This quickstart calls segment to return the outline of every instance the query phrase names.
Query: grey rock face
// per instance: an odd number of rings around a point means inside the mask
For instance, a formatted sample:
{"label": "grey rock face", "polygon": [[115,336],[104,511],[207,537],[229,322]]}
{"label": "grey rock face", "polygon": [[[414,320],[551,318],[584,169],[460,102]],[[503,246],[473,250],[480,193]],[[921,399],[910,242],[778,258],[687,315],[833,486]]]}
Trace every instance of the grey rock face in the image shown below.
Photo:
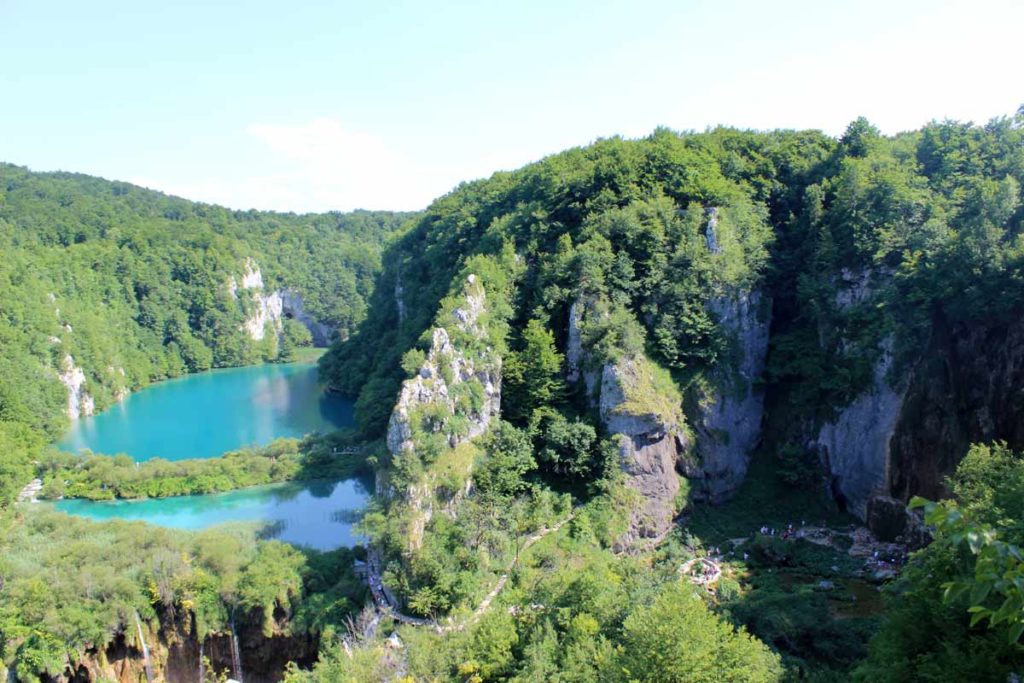
{"label": "grey rock face", "polygon": [[583,304],[579,301],[574,301],[570,306],[568,326],[568,334],[566,350],[567,379],[572,382],[579,381],[583,356],[581,336],[582,312]]}
{"label": "grey rock face", "polygon": [[583,379],[588,396],[593,400],[599,379],[599,372],[593,369],[588,368],[589,358],[582,342],[582,331],[588,316],[596,315],[595,308],[595,300],[591,297],[582,297],[573,302],[569,310],[568,333],[566,349],[567,379],[571,382],[576,382]]}
{"label": "grey rock face", "polygon": [[840,411],[835,420],[822,426],[812,445],[817,447],[823,466],[830,476],[833,495],[861,520],[866,519],[868,502],[872,497],[889,495],[890,444],[903,405],[903,391],[892,388],[886,378],[892,363],[892,338],[887,338],[883,344],[883,354],[876,365],[872,387]]}
{"label": "grey rock face", "polygon": [[399,322],[400,325],[405,321],[406,315],[406,309],[404,299],[404,292],[401,280],[401,272],[399,271],[396,276],[394,291],[394,299]]}
{"label": "grey rock face", "polygon": [[709,207],[706,212],[708,219],[706,226],[705,233],[708,248],[710,252],[716,254],[721,252],[721,248],[718,243],[717,234],[716,230],[718,225],[718,215],[719,209],[716,207]]}
{"label": "grey rock face", "polygon": [[333,331],[330,326],[318,321],[305,311],[303,298],[300,293],[289,288],[274,293],[279,295],[281,299],[281,310],[285,317],[290,317],[305,326],[311,333],[314,345],[318,347],[326,347],[331,344]]}
{"label": "grey rock face", "polygon": [[637,391],[648,391],[642,372],[643,359],[622,359],[604,367],[601,380],[600,415],[608,431],[618,436],[620,465],[626,477],[626,486],[637,493],[637,504],[630,512],[629,528],[616,544],[619,550],[635,547],[645,541],[654,541],[663,537],[672,527],[680,486],[676,466],[688,446],[683,427],[683,417],[679,408],[667,414],[643,409],[630,397]]}
{"label": "grey rock face", "polygon": [[719,388],[699,400],[694,422],[700,464],[687,471],[689,475],[701,480],[701,494],[713,502],[723,501],[736,491],[746,474],[750,453],[760,440],[765,398],[756,384],[763,374],[768,346],[770,321],[768,301],[762,301],[760,291],[736,292],[711,300],[708,306],[733,341],[735,358],[732,367],[723,367],[717,374]]}

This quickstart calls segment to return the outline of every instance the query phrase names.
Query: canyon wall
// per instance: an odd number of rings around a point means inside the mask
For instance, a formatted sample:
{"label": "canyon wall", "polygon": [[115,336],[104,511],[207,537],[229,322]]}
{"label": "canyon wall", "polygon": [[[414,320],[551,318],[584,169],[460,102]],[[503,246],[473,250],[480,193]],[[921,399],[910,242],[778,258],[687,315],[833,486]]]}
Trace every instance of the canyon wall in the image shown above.
{"label": "canyon wall", "polygon": [[672,529],[674,518],[681,506],[678,467],[690,445],[681,408],[681,398],[667,373],[642,356],[622,358],[605,365],[601,373],[600,406],[601,419],[609,433],[618,438],[620,466],[625,476],[626,486],[637,494],[637,504],[631,507],[627,531],[615,544],[620,551],[657,543]]}
{"label": "canyon wall", "polygon": [[697,495],[717,504],[733,496],[745,477],[751,452],[760,442],[764,409],[764,395],[761,387],[769,341],[770,303],[759,290],[747,291],[740,290],[713,299],[707,304],[730,342],[730,357],[711,373],[714,387],[702,393],[694,403],[693,416],[698,462],[687,474],[698,481]]}

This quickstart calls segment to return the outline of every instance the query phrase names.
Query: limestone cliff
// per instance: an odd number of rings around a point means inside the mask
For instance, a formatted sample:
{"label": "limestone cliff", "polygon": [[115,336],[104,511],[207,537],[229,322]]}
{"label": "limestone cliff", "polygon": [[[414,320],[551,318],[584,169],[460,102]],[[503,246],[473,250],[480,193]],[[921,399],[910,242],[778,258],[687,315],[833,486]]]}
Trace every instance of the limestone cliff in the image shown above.
{"label": "limestone cliff", "polygon": [[[1024,385],[1024,325],[1019,314],[1000,319],[952,321],[938,308],[930,322],[927,345],[910,353],[896,366],[893,355],[896,337],[883,339],[870,386],[819,428],[811,443],[821,457],[834,497],[883,536],[911,530],[913,519],[901,517],[899,507],[916,494],[936,499],[948,495],[943,480],[954,471],[971,443],[1005,439],[1013,448],[1024,448],[1024,397],[1019,388]],[[840,312],[868,302],[886,284],[892,273],[842,271],[838,283],[835,306]]]}
{"label": "limestone cliff", "polygon": [[671,529],[677,509],[680,484],[677,466],[689,446],[681,408],[681,399],[668,374],[642,356],[622,359],[605,365],[601,374],[600,413],[602,421],[609,432],[618,436],[620,463],[628,488],[638,493],[636,506],[631,509],[628,530],[617,541],[618,549],[628,549],[660,539]]}
{"label": "limestone cliff", "polygon": [[889,496],[890,444],[903,401],[903,391],[892,386],[888,377],[892,362],[892,337],[883,342],[883,352],[875,367],[871,387],[838,412],[834,419],[822,425],[812,444],[819,454],[823,466],[828,475],[833,496],[848,510],[863,520],[867,518],[869,503],[875,496]]}
{"label": "limestone cliff", "polygon": [[85,388],[86,378],[83,370],[75,364],[73,357],[69,354],[65,354],[62,361],[62,370],[59,374],[60,381],[67,388],[68,396],[66,412],[69,419],[76,420],[82,416],[91,416],[95,411],[95,402]]}
{"label": "limestone cliff", "polygon": [[[410,536],[411,547],[418,547],[423,530],[433,513],[437,494],[442,493],[452,513],[457,500],[471,491],[470,473],[475,452],[466,442],[484,433],[493,419],[499,415],[501,395],[501,358],[489,344],[483,316],[486,312],[486,293],[474,275],[469,275],[464,285],[460,304],[442,315],[430,334],[431,343],[417,374],[404,382],[389,421],[386,441],[393,460],[392,467],[422,472],[400,495],[416,511]],[[439,492],[437,483],[444,477],[450,490]],[[395,495],[384,483],[378,493]]]}
{"label": "limestone cliff", "polygon": [[310,331],[315,346],[323,347],[331,344],[333,332],[329,326],[317,320],[306,311],[302,294],[291,288],[283,288],[267,292],[261,270],[257,262],[250,258],[246,258],[240,281],[233,278],[229,279],[227,287],[232,297],[239,300],[240,289],[248,294],[247,316],[241,326],[252,341],[263,341],[268,333],[278,337],[282,334],[285,319],[293,319],[300,323]]}
{"label": "limestone cliff", "polygon": [[759,383],[763,376],[769,338],[770,302],[763,300],[760,290],[748,291],[734,291],[711,300],[708,305],[731,344],[730,358],[713,372],[713,386],[698,396],[693,416],[699,462],[687,474],[700,480],[699,495],[713,502],[721,502],[735,493],[746,474],[750,453],[760,441],[765,399]]}
{"label": "limestone cliff", "polygon": [[571,304],[568,319],[568,332],[566,350],[567,379],[571,382],[576,382],[582,379],[586,387],[587,395],[593,397],[599,376],[599,372],[591,367],[589,356],[583,347],[583,331],[588,319],[597,314],[595,297],[589,296],[582,296]]}

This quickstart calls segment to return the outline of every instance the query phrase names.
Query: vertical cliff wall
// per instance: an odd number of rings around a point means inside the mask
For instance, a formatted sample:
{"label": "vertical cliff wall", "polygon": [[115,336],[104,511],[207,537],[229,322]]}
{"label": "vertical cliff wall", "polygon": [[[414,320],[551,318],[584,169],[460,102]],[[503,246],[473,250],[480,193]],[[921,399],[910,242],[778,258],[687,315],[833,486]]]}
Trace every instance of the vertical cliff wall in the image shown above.
{"label": "vertical cliff wall", "polygon": [[637,493],[637,504],[631,509],[628,530],[616,543],[618,549],[627,549],[659,540],[671,530],[674,517],[678,511],[680,484],[677,467],[689,446],[681,406],[681,397],[666,372],[655,366],[645,357],[626,357],[605,365],[601,374],[600,416],[608,432],[618,437],[620,466],[625,476],[626,486]]}
{"label": "vertical cliff wall", "polygon": [[688,475],[700,480],[699,494],[713,502],[721,502],[734,494],[745,477],[751,452],[760,441],[765,398],[760,384],[764,371],[769,339],[770,301],[764,300],[760,290],[744,291],[740,290],[713,299],[707,304],[730,342],[731,350],[728,358],[712,372],[713,387],[702,393],[694,403],[693,421],[699,462]]}
{"label": "vertical cliff wall", "polygon": [[[931,320],[928,343],[895,367],[893,355],[895,337],[889,336],[881,344],[882,353],[875,366],[870,386],[820,427],[810,444],[819,454],[834,496],[860,519],[891,529],[899,528],[894,511],[915,494],[937,499],[949,494],[943,480],[953,473],[971,443],[1005,439],[1013,448],[1024,448],[1024,347],[1024,323],[1019,315],[1009,315],[1002,319],[952,321],[938,308]],[[868,300],[879,285],[877,277],[843,271],[837,305],[843,309]]]}
{"label": "vertical cliff wall", "polygon": [[883,345],[883,354],[875,366],[871,387],[837,413],[834,419],[822,425],[812,445],[818,452],[823,466],[829,476],[831,492],[840,504],[861,519],[866,519],[869,502],[873,497],[889,495],[890,445],[903,402],[903,392],[892,387],[888,377],[892,362],[892,339],[888,338]]}

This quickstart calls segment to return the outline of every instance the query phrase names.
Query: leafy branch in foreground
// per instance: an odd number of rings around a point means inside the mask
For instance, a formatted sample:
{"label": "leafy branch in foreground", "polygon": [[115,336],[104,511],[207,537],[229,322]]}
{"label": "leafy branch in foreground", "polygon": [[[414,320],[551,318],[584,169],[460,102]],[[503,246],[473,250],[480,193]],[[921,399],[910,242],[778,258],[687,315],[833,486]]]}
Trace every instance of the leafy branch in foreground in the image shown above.
{"label": "leafy branch in foreground", "polygon": [[999,535],[991,526],[974,522],[960,510],[954,501],[933,502],[916,496],[910,503],[910,509],[923,509],[925,523],[935,527],[937,537],[948,539],[954,546],[968,549],[975,558],[973,574],[943,583],[945,603],[951,603],[967,593],[970,601],[971,627],[987,620],[990,628],[1004,625],[1009,643],[1017,643],[1024,632],[1024,554],[1019,546],[1000,540]]}

